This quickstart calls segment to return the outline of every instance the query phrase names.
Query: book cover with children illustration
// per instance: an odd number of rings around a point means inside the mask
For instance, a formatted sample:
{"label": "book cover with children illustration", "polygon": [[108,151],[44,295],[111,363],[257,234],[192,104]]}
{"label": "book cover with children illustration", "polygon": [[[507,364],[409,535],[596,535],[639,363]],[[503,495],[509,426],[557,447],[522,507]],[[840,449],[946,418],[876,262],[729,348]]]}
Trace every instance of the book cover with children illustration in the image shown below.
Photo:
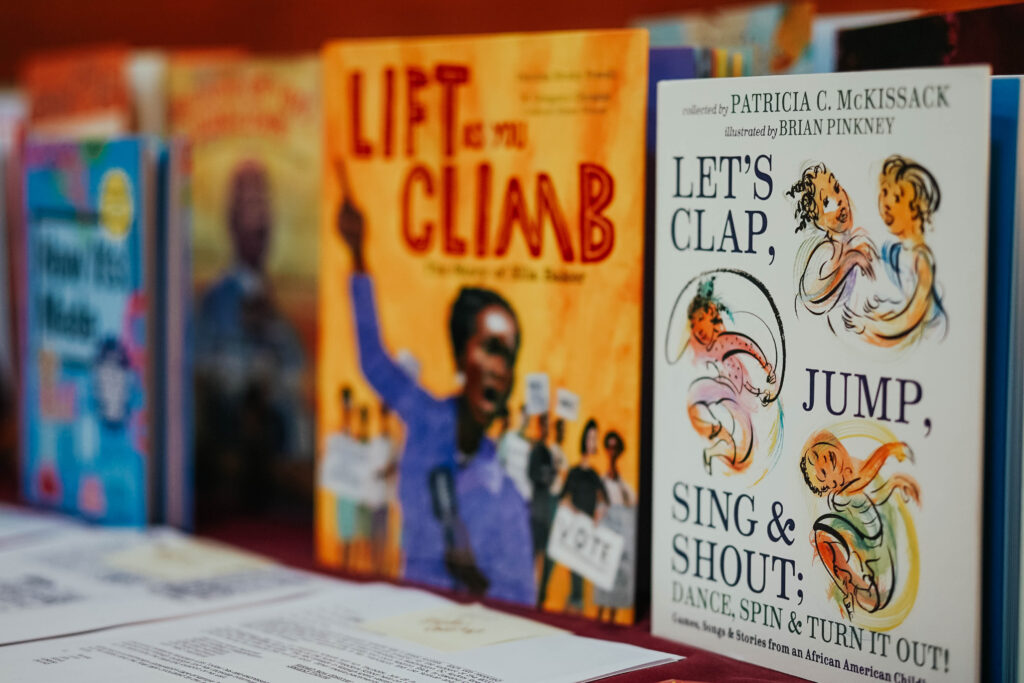
{"label": "book cover with children illustration", "polygon": [[655,260],[652,629],[657,634],[816,680],[970,681],[981,666],[982,477],[984,465],[990,79],[987,67],[958,67],[733,81],[662,82],[659,90]]}
{"label": "book cover with children illustration", "polygon": [[640,432],[641,339],[647,41],[644,31],[623,30],[532,35],[341,42],[323,50],[326,149],[322,215],[316,544],[319,561],[346,571],[381,575],[501,600],[627,624],[634,619],[636,521]]}

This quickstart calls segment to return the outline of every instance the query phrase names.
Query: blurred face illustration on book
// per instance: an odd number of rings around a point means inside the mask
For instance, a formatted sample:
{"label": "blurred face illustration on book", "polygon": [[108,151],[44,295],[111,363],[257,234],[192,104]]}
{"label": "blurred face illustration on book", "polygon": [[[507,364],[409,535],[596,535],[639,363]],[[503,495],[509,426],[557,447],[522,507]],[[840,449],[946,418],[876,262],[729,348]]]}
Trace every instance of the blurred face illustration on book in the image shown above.
{"label": "blurred face illustration on book", "polygon": [[616,433],[613,432],[606,435],[604,441],[604,445],[609,457],[609,461],[613,463],[622,455],[623,449],[623,445],[621,439]]}
{"label": "blurred face illustration on book", "polygon": [[[230,239],[231,254],[224,254],[215,280],[201,288],[197,314],[197,360],[201,406],[211,406],[200,416],[199,431],[202,501],[217,501],[227,512],[238,505],[255,509],[289,498],[291,487],[276,484],[291,461],[298,461],[305,452],[306,416],[302,380],[307,358],[291,312],[281,309],[279,282],[271,266],[275,217],[271,171],[264,161],[242,156],[224,180],[227,192],[221,227]],[[232,498],[238,476],[252,482],[243,487],[239,502]]]}
{"label": "blurred face illustration on book", "polygon": [[923,227],[919,212],[914,209],[915,199],[915,191],[912,185],[904,180],[897,181],[883,178],[880,188],[879,199],[879,211],[886,225],[892,234],[902,239],[909,237],[915,233],[923,233]]}
{"label": "blurred face illustration on book", "polygon": [[710,347],[724,330],[724,324],[716,304],[709,303],[704,307],[700,308],[694,312],[691,318],[691,327],[693,336],[702,346]]}
{"label": "blurred face illustration on book", "polygon": [[598,429],[596,425],[588,426],[584,439],[584,448],[581,454],[582,458],[586,461],[586,456],[592,455],[596,453],[598,448]]}
{"label": "blurred face illustration on book", "polygon": [[122,346],[114,340],[108,339],[103,344],[96,360],[94,370],[95,391],[100,414],[105,422],[112,425],[119,425],[126,419],[128,408],[128,387],[130,379],[127,357]]}
{"label": "blurred face illustration on book", "polygon": [[232,180],[229,226],[236,257],[241,263],[258,272],[264,270],[271,234],[270,217],[271,213],[269,185],[266,170],[256,161],[245,161],[238,166]]}
{"label": "blurred face illustration on book", "polygon": [[[485,427],[489,426],[505,405],[512,388],[513,374],[519,335],[518,325],[507,305],[488,304],[475,315],[473,333],[458,358],[458,365],[465,379],[463,398],[465,405],[474,421]],[[460,315],[458,301],[453,311],[453,316]],[[459,344],[453,337],[453,343]]]}

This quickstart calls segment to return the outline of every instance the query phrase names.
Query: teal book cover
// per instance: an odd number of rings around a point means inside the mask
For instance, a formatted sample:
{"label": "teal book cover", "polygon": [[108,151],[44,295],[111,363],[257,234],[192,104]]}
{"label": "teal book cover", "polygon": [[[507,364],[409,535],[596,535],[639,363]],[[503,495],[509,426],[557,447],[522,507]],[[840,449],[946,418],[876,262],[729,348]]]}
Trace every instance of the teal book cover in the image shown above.
{"label": "teal book cover", "polygon": [[29,502],[78,514],[91,520],[110,524],[141,525],[148,519],[150,462],[149,409],[146,387],[149,314],[147,296],[147,213],[146,143],[138,138],[106,142],[29,144],[24,157],[25,187],[27,304],[24,308],[25,375],[22,390],[24,429],[21,495]]}

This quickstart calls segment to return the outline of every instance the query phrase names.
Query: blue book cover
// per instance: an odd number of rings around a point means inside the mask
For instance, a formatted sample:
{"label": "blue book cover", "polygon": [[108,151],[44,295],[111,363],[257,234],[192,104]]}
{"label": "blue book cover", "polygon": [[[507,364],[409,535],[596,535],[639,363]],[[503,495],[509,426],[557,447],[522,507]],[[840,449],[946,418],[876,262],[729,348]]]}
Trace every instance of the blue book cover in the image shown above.
{"label": "blue book cover", "polygon": [[1019,364],[1014,362],[1014,307],[1021,305],[1014,298],[1014,280],[1021,266],[1016,257],[1017,224],[1021,98],[1021,80],[1018,76],[992,79],[992,111],[990,179],[988,331],[987,350],[988,364],[986,492],[984,547],[988,549],[984,587],[985,629],[989,636],[983,639],[985,650],[982,673],[985,680],[1016,680],[1019,578],[1020,466],[1020,434],[1014,435],[1014,415],[1019,426],[1019,410],[1014,410],[1014,393],[1019,391]]}
{"label": "blue book cover", "polygon": [[648,153],[652,153],[655,148],[655,137],[657,82],[664,80],[679,80],[697,77],[696,50],[688,47],[662,47],[649,49],[649,75],[647,121],[647,143]]}
{"label": "blue book cover", "polygon": [[152,471],[147,392],[149,303],[146,295],[150,264],[146,263],[148,214],[146,144],[142,139],[124,139],[110,142],[29,144],[25,154],[26,263],[28,304],[25,308],[25,373],[22,391],[24,428],[22,475],[22,495],[30,502],[77,513],[89,519],[110,524],[141,525],[147,521],[150,496],[148,478]]}

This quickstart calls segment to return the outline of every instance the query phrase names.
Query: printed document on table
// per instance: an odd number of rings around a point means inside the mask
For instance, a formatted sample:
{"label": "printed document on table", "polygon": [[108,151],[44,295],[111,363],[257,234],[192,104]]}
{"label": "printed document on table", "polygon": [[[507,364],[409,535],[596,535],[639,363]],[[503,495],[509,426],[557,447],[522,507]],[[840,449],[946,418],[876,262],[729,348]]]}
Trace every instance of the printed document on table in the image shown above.
{"label": "printed document on table", "polygon": [[[313,595],[214,614],[132,626],[97,633],[0,648],[0,671],[23,683],[72,679],[78,683],[105,683],[112,680],[165,682],[196,681],[272,681],[276,683],[309,683],[326,680],[377,683],[457,681],[461,683],[493,683],[512,681],[555,683],[585,681],[677,660],[676,656],[619,643],[582,638],[538,624],[529,629],[519,619],[477,606],[462,606],[425,592],[382,584],[350,584],[338,581],[329,589]],[[394,625],[403,613],[424,630],[381,628],[382,623]],[[457,644],[466,640],[465,631],[473,632],[469,640],[483,645],[460,649]],[[437,618],[422,618],[433,611]]]}
{"label": "printed document on table", "polygon": [[270,560],[211,542],[194,539],[168,528],[148,531],[84,528],[51,534],[46,541],[3,553],[0,563],[0,645],[83,632],[117,625],[192,614],[302,594],[328,583],[326,579],[278,565]]}
{"label": "printed document on table", "polygon": [[69,529],[84,528],[82,522],[53,513],[32,511],[10,505],[0,504],[0,552],[2,552],[47,540],[52,534]]}

